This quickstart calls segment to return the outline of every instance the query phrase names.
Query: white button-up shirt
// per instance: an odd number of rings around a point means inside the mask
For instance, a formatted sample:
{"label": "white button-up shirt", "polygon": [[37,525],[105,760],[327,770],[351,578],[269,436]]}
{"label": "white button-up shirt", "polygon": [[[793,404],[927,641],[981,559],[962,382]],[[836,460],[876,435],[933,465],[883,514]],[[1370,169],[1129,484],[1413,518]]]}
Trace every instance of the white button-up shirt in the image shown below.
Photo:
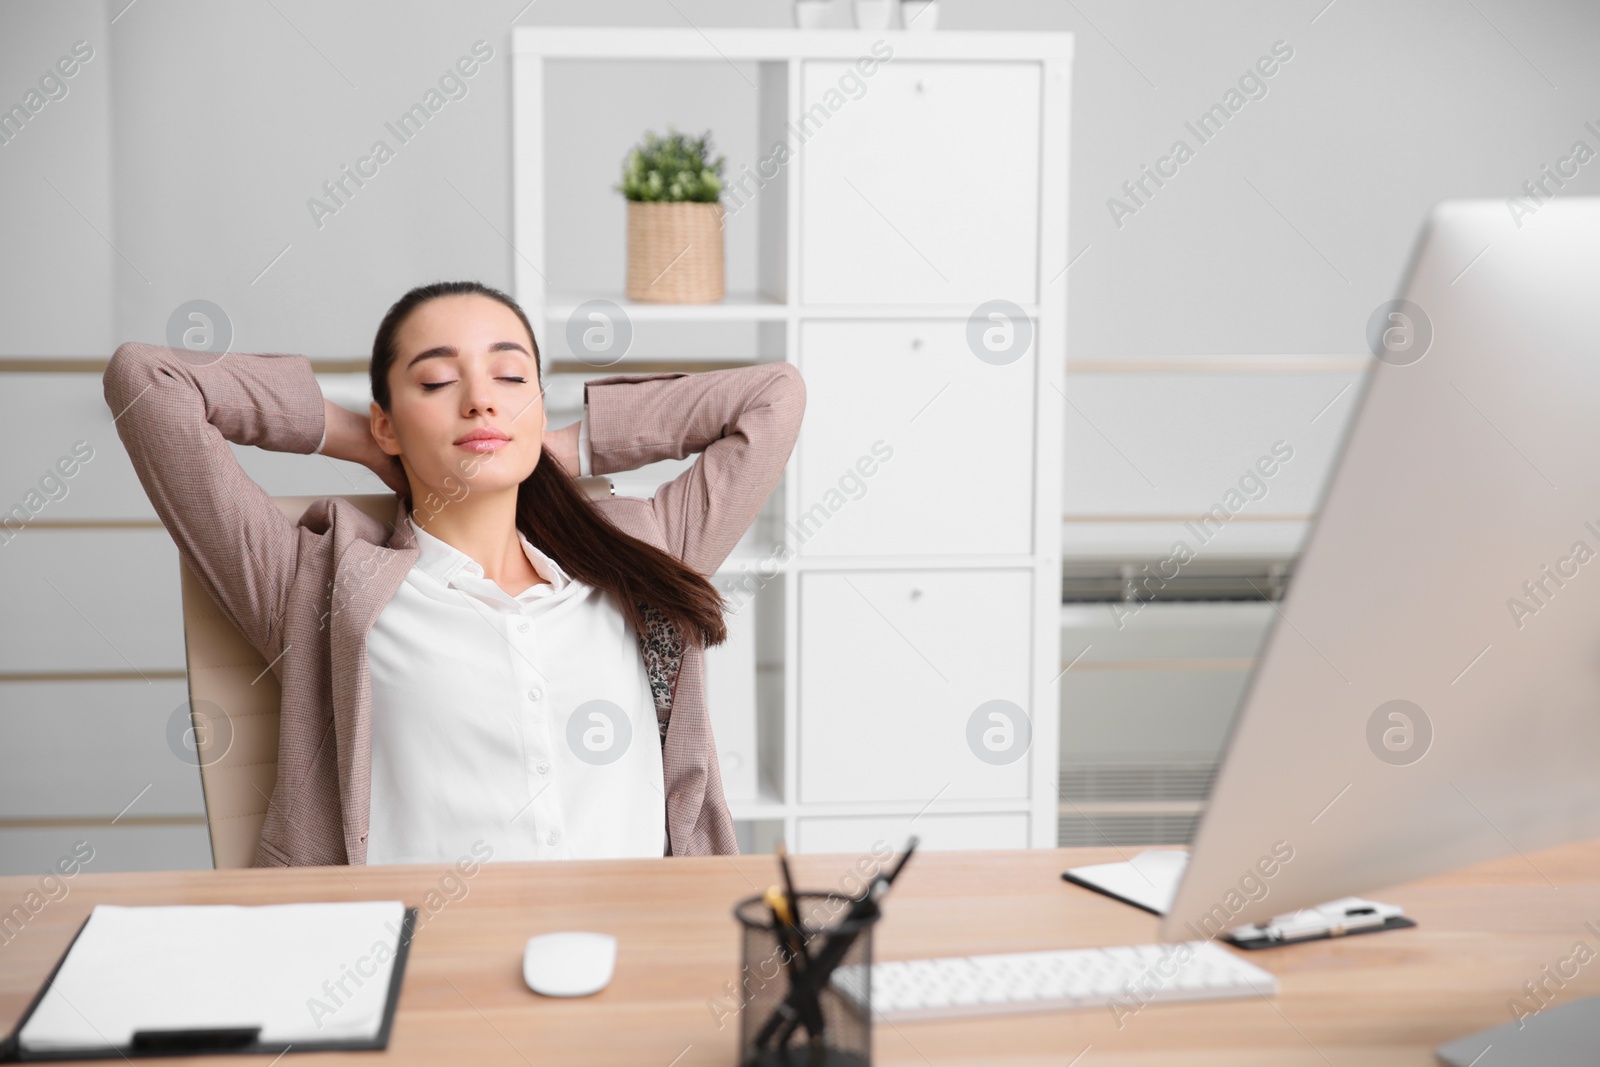
{"label": "white button-up shirt", "polygon": [[496,860],[661,856],[667,851],[661,746],[653,697],[633,629],[611,595],[572,578],[518,532],[520,543],[537,570],[551,579],[512,596],[486,578],[476,560],[412,524],[420,557],[369,633],[367,647],[372,691],[370,824],[367,863],[454,862],[481,839],[493,847]]}

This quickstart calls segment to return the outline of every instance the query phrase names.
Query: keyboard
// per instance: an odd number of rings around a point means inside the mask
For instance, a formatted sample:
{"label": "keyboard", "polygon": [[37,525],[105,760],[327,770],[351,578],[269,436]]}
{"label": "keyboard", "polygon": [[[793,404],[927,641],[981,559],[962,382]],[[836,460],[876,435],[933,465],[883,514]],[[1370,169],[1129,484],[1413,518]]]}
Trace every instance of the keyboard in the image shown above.
{"label": "keyboard", "polygon": [[[1152,1003],[1269,995],[1278,992],[1277,978],[1211,941],[1188,942],[880,962],[871,965],[870,1001],[874,1020],[891,1022],[959,1016],[1086,1008],[1110,1009],[1120,1018]],[[859,1006],[862,1002],[862,964],[836,967],[831,984]]]}

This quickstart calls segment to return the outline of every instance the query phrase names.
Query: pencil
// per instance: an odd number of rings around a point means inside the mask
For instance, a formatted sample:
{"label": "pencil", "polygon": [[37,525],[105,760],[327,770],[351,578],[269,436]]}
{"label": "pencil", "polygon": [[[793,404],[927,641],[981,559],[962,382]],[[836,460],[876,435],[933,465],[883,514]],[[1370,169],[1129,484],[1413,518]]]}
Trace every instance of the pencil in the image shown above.
{"label": "pencil", "polygon": [[[786,966],[790,976],[791,995],[805,988],[810,961],[796,927],[786,898],[778,886],[772,885],[765,891],[765,900],[773,915],[775,931],[788,954]],[[824,1023],[820,1005],[815,998],[802,995],[794,998],[785,997],[775,1015],[782,1014],[787,1022],[794,1024],[804,1024],[812,1044],[821,1043]],[[794,1025],[790,1025],[786,1033],[792,1033]]]}
{"label": "pencil", "polygon": [[795,890],[784,841],[778,840],[775,849],[779,862],[793,923],[799,933],[803,943],[809,939],[804,925],[800,917],[797,894]]}

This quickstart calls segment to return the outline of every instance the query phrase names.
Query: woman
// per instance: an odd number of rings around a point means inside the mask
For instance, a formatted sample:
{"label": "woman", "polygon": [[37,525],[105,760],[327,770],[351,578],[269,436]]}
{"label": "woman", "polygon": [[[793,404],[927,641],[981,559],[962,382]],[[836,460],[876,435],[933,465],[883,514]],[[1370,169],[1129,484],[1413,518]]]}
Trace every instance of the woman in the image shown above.
{"label": "woman", "polygon": [[[370,369],[374,401],[367,419],[324,400],[305,356],[196,353],[130,342],[118,348],[105,371],[104,394],[141,482],[194,574],[278,676],[282,689],[278,774],[254,860],[256,866],[457,860],[487,843],[501,859],[737,852],[703,697],[703,649],[724,639],[720,598],[708,581],[774,490],[797,436],[806,398],[798,372],[787,362],[708,372],[615,376],[587,381],[582,422],[547,434],[540,352],[525,314],[504,292],[462,281],[415,288],[392,307],[377,331]],[[399,494],[392,530],[340,497],[319,498],[294,525],[236,462],[227,442],[363,462]],[[606,474],[699,452],[692,466],[648,498],[588,499],[572,480],[582,473]]]}

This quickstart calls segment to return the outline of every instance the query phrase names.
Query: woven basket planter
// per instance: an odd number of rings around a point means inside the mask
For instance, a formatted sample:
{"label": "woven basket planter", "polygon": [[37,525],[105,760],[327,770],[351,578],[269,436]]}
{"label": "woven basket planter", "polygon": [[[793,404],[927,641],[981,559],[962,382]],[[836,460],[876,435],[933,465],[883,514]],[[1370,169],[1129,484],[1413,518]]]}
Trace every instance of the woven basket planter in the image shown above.
{"label": "woven basket planter", "polygon": [[723,208],[720,202],[649,202],[628,200],[626,297],[632,301],[666,303],[701,303],[721,301],[725,295]]}

